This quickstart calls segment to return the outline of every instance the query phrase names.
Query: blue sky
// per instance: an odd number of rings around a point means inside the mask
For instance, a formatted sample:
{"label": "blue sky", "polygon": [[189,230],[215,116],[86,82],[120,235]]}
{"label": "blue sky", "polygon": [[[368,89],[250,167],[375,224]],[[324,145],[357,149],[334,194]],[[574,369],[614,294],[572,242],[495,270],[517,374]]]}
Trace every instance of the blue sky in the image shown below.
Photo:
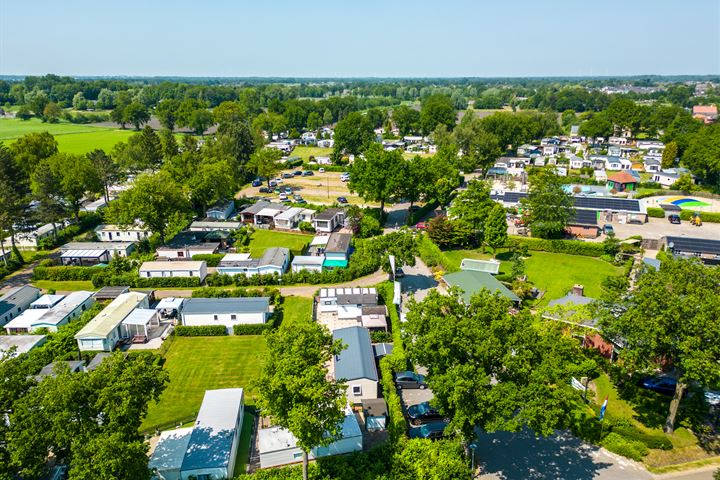
{"label": "blue sky", "polygon": [[570,76],[648,74],[716,74],[720,72],[720,0],[504,0],[328,1],[160,0],[0,0],[0,74],[137,75],[220,76],[374,76],[426,77],[431,76]]}

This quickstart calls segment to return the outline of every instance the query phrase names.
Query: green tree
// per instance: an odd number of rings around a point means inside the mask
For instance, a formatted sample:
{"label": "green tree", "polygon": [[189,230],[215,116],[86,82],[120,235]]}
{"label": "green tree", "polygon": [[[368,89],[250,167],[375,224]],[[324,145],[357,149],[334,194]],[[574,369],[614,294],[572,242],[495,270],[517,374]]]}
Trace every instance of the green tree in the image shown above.
{"label": "green tree", "polygon": [[318,112],[311,112],[308,116],[306,123],[308,129],[313,131],[317,131],[322,125],[322,118]]}
{"label": "green tree", "polygon": [[220,124],[214,142],[206,143],[206,148],[212,151],[212,155],[219,158],[230,158],[232,167],[237,177],[244,175],[244,169],[251,155],[255,150],[257,145],[262,145],[261,141],[254,137],[247,123],[243,122],[237,123],[226,123]]}
{"label": "green tree", "polygon": [[570,337],[562,334],[557,326],[537,323],[529,314],[509,315],[510,302],[505,297],[482,290],[467,303],[463,302],[457,289],[453,289],[448,296],[433,291],[420,303],[411,299],[404,330],[408,355],[413,362],[428,368],[427,381],[434,394],[434,405],[451,418],[447,431],[459,433],[465,441],[473,441],[477,427],[487,431],[505,430],[517,431],[526,426],[543,435],[550,435],[558,428],[570,425],[579,394],[568,384],[575,365],[583,360],[580,345]]}
{"label": "green tree", "polygon": [[394,451],[391,472],[388,478],[395,480],[415,480],[419,479],[450,480],[472,478],[469,464],[463,453],[463,447],[457,439],[450,439],[431,442],[419,439],[401,441],[400,447]]}
{"label": "green tree", "polygon": [[218,124],[223,124],[236,123],[245,121],[248,116],[246,109],[240,103],[231,101],[225,101],[213,109],[212,113],[214,122]]}
{"label": "green tree", "polygon": [[468,183],[468,187],[456,196],[448,211],[450,218],[469,226],[474,235],[476,243],[482,243],[486,240],[488,240],[485,236],[486,224],[493,208],[498,204],[491,199],[490,194],[490,183],[483,181],[476,180]]}
{"label": "green tree", "polygon": [[48,102],[45,106],[43,110],[42,116],[43,122],[54,123],[60,122],[59,121],[63,111],[61,107],[57,103],[53,102]]}
{"label": "green tree", "polygon": [[136,101],[126,106],[123,111],[123,119],[125,123],[132,124],[138,132],[141,126],[150,120],[150,115],[146,106]]}
{"label": "green tree", "polygon": [[308,321],[299,323],[291,328],[282,327],[266,336],[269,353],[256,386],[258,393],[258,405],[263,413],[271,418],[273,423],[290,431],[297,439],[297,443],[303,454],[303,479],[308,479],[308,454],[313,448],[330,444],[340,434],[340,425],[344,417],[345,397],[345,386],[337,381],[329,380],[325,365],[342,350],[343,346],[336,342],[325,328],[314,322]]}
{"label": "green tree", "polygon": [[115,145],[112,155],[123,169],[132,172],[138,172],[150,169],[154,170],[159,168],[162,163],[163,157],[162,143],[158,135],[150,126],[146,126],[140,132],[133,135],[128,138],[127,142],[120,142]]}
{"label": "green tree", "polygon": [[438,125],[445,125],[450,130],[454,129],[456,122],[456,114],[454,105],[450,97],[442,94],[435,94],[427,97],[422,101],[419,124],[422,132],[427,135],[434,131]]}
{"label": "green tree", "polygon": [[613,126],[607,115],[601,112],[593,115],[587,120],[580,125],[579,132],[580,135],[590,138],[599,138],[597,137],[608,138],[613,132]]}
{"label": "green tree", "polygon": [[602,318],[603,334],[609,338],[623,338],[625,346],[620,352],[620,357],[628,371],[643,372],[671,365],[678,381],[674,395],[670,405],[664,430],[669,433],[673,433],[677,412],[684,393],[690,383],[697,382],[703,385],[716,385],[720,378],[720,325],[717,321],[720,316],[720,269],[705,266],[696,260],[674,259],[670,257],[662,262],[659,270],[650,269],[641,275],[632,295],[619,295],[610,302]]}
{"label": "green tree", "polygon": [[41,132],[39,133],[29,133],[22,136],[10,145],[10,150],[16,162],[22,169],[27,178],[31,175],[41,160],[45,159],[58,152],[58,144],[54,137],[48,132]]}
{"label": "green tree", "polygon": [[334,143],[334,151],[335,155],[347,154],[358,155],[366,151],[371,145],[375,137],[374,129],[368,118],[364,115],[358,112],[354,112],[338,122],[335,128]]}
{"label": "green tree", "polygon": [[219,160],[212,158],[204,158],[195,169],[188,183],[190,198],[193,204],[201,209],[204,217],[206,215],[208,207],[219,201],[232,196],[236,185],[229,165],[227,161]]}
{"label": "green tree", "polygon": [[508,238],[506,213],[504,208],[500,204],[496,204],[490,211],[484,226],[484,241],[493,251],[494,256],[497,250],[497,249],[505,245]]}
{"label": "green tree", "polygon": [[691,175],[687,173],[682,173],[675,183],[671,185],[671,189],[689,192],[693,191],[695,189],[695,185],[693,179]]}
{"label": "green tree", "polygon": [[381,217],[384,215],[384,206],[387,200],[398,192],[403,179],[401,177],[405,162],[400,151],[385,151],[379,144],[373,144],[365,153],[364,158],[357,156],[350,169],[350,181],[348,185],[351,192],[359,194],[365,201],[376,201],[380,202]]}
{"label": "green tree", "polygon": [[720,186],[720,124],[715,124],[702,127],[692,138],[686,150],[682,156],[682,163],[692,170],[692,172],[707,183],[717,188]]}
{"label": "green tree", "polygon": [[[58,193],[62,198],[70,211],[74,216],[76,221],[79,221],[79,213],[82,201],[88,193],[103,193],[103,183],[92,161],[86,156],[60,152],[48,158],[40,167],[47,168],[52,172],[53,181],[57,181]],[[34,177],[35,181],[44,176]]]}
{"label": "green tree", "polygon": [[529,224],[533,236],[543,238],[560,238],[564,235],[565,227],[573,215],[573,200],[571,195],[565,191],[560,177],[551,172],[543,171],[531,175],[529,179],[530,188],[528,197],[522,199],[522,203],[529,211]]}
{"label": "green tree", "polygon": [[63,200],[62,183],[62,178],[56,168],[52,168],[54,164],[50,162],[50,158],[41,161],[31,176],[31,188],[33,196],[40,203],[37,212],[39,219],[53,225],[53,237],[56,237],[56,224],[66,216],[67,211]]}
{"label": "green tree", "polygon": [[[4,239],[6,232],[11,238],[11,247],[15,247],[15,236],[17,226],[26,223],[25,219],[29,216],[27,205],[30,192],[30,186],[29,179],[26,173],[16,161],[11,151],[0,141],[0,233],[0,239]],[[5,254],[4,246],[0,241],[0,251],[3,255],[3,260],[6,265],[8,260]]]}
{"label": "green tree", "polygon": [[106,217],[111,221],[120,225],[131,226],[140,221],[151,231],[159,236],[160,241],[164,244],[170,221],[178,216],[187,215],[190,211],[190,204],[182,188],[171,175],[161,170],[155,173],[140,175],[129,189],[121,193],[118,199],[110,204],[106,211]]}
{"label": "green tree", "polygon": [[406,105],[401,105],[394,108],[392,114],[392,119],[401,136],[409,135],[419,130],[420,116],[420,112]]}
{"label": "green tree", "polygon": [[495,135],[486,131],[483,126],[482,121],[471,112],[464,116],[462,120],[453,133],[457,145],[462,155],[459,167],[466,172],[471,172],[479,168],[484,170],[492,166],[497,159],[502,153],[499,142],[499,138]]}
{"label": "green tree", "polygon": [[99,93],[97,100],[96,105],[95,105],[97,109],[110,109],[114,107],[115,101],[115,97],[114,92],[106,88],[102,88]]}
{"label": "green tree", "polygon": [[281,170],[281,165],[278,163],[282,156],[282,152],[273,148],[262,148],[251,155],[248,163],[247,164],[247,169],[252,172],[258,177],[265,177],[269,185],[270,180]]}
{"label": "green tree", "polygon": [[180,103],[177,99],[165,99],[158,103],[155,109],[155,115],[162,126],[171,131],[175,128],[177,121],[177,113]]}
{"label": "green tree", "polygon": [[179,146],[176,138],[174,133],[169,129],[165,128],[160,131],[158,135],[161,143],[162,159],[167,160],[179,154]]}
{"label": "green tree", "polygon": [[105,153],[102,149],[95,149],[87,154],[87,156],[93,166],[98,179],[102,187],[102,193],[107,204],[110,200],[109,195],[109,187],[117,183],[122,177],[121,172],[118,166],[109,155]]}
{"label": "green tree", "polygon": [[332,113],[329,109],[325,109],[324,113],[323,114],[323,124],[325,125],[329,125],[333,123],[334,118]]}
{"label": "green tree", "polygon": [[72,103],[74,110],[87,110],[88,106],[88,101],[86,100],[83,92],[79,91],[73,96]]}
{"label": "green tree", "polygon": [[667,169],[673,167],[678,156],[678,146],[676,142],[672,141],[666,145],[662,155],[662,160],[661,165],[663,169]]}

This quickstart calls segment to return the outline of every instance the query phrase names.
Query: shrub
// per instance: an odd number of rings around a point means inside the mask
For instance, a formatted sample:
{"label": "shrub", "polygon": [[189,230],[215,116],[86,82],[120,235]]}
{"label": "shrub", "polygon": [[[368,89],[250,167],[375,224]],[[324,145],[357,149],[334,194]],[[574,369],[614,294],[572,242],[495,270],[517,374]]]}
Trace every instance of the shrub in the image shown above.
{"label": "shrub", "polygon": [[615,432],[610,432],[600,444],[612,452],[637,461],[642,461],[642,458],[649,453],[648,449],[642,442],[630,440],[627,439]]}
{"label": "shrub", "polygon": [[304,221],[305,222],[300,222],[298,226],[300,230],[300,231],[308,233],[315,233],[315,228],[314,228],[312,223]]}
{"label": "shrub", "polygon": [[119,274],[112,274],[112,272],[105,272],[103,271],[91,277],[92,282],[94,287],[113,286],[128,286],[138,288],[160,287],[162,288],[185,287],[196,287],[200,286],[200,281],[199,277],[162,277],[142,278],[135,272]]}
{"label": "shrub", "polygon": [[220,262],[225,255],[226,254],[198,254],[192,256],[192,260],[197,261],[206,261],[208,267],[217,267]]}
{"label": "shrub", "polygon": [[42,267],[50,267],[54,266],[54,263],[52,259],[44,259],[39,262],[39,266]]}
{"label": "shrub", "polygon": [[386,331],[370,331],[370,336],[372,343],[392,343],[393,339],[392,334]]}
{"label": "shrub", "polygon": [[380,359],[381,383],[384,397],[387,403],[388,409],[388,417],[387,430],[392,442],[396,441],[406,434],[407,426],[403,412],[401,400],[394,383],[394,375],[395,371],[392,359],[395,355],[395,351],[392,355]]}
{"label": "shrub", "polygon": [[664,218],[665,216],[665,212],[662,208],[654,207],[648,207],[647,209],[647,213],[649,217],[656,218]]}
{"label": "shrub", "polygon": [[267,330],[272,329],[272,324],[268,323],[266,324],[239,324],[233,326],[233,333],[236,335],[261,335]]}
{"label": "shrub", "polygon": [[33,280],[68,281],[73,281],[92,280],[95,275],[100,274],[105,271],[106,267],[87,267],[65,266],[37,266],[33,272]]}
{"label": "shrub", "polygon": [[271,303],[276,304],[281,298],[279,290],[274,288],[250,289],[238,288],[228,289],[212,287],[202,287],[192,292],[192,298],[223,298],[246,297],[270,297]]}
{"label": "shrub", "polygon": [[[720,223],[720,213],[714,212],[699,212],[702,221],[709,223]],[[691,220],[694,214],[694,212],[687,210],[683,210],[679,213],[682,220],[687,221]]]}
{"label": "shrub", "polygon": [[511,248],[521,248],[526,245],[528,250],[543,251],[554,253],[562,253],[574,255],[581,255],[585,256],[598,257],[605,253],[602,243],[597,243],[585,242],[578,240],[548,240],[536,238],[529,238],[512,236],[508,240],[506,247]]}
{"label": "shrub", "polygon": [[179,326],[175,327],[174,334],[177,336],[185,336],[189,337],[200,336],[227,336],[227,331],[225,325],[206,325],[204,326]]}
{"label": "shrub", "polygon": [[650,449],[672,450],[673,446],[672,442],[662,433],[643,432],[630,425],[618,425],[612,427],[611,432],[620,435],[626,440],[640,442]]}
{"label": "shrub", "polygon": [[450,266],[450,262],[448,262],[445,256],[440,249],[427,235],[424,234],[419,237],[418,244],[418,254],[425,264],[430,267],[440,267],[447,271],[451,271],[453,270]]}

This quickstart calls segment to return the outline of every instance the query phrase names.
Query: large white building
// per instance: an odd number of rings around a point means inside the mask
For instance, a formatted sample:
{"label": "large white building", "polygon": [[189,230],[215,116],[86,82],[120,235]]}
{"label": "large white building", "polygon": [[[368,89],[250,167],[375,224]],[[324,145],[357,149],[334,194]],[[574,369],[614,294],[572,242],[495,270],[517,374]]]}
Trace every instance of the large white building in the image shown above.
{"label": "large white building", "polygon": [[151,234],[151,232],[143,227],[137,226],[122,226],[106,224],[96,227],[95,232],[100,242],[136,242],[148,238]]}
{"label": "large white building", "polygon": [[270,316],[270,299],[266,297],[244,297],[240,298],[191,298],[184,301],[181,316],[183,325],[193,326],[224,325],[229,333],[233,333],[233,325],[252,324],[264,324]]}

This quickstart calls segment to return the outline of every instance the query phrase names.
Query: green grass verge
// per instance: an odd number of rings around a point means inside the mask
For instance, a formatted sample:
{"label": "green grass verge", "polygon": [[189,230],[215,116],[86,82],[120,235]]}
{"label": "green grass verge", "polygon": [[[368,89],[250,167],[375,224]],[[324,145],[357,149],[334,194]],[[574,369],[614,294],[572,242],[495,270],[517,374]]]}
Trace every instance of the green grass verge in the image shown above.
{"label": "green grass verge", "polygon": [[152,403],[141,427],[144,430],[196,415],[206,390],[225,388],[245,388],[245,405],[253,405],[255,400],[255,392],[250,383],[259,377],[267,349],[264,338],[260,336],[228,336],[226,337],[175,337],[165,355],[164,367],[170,375],[170,382],[157,403]]}
{"label": "green grass verge", "polygon": [[56,291],[72,291],[85,290],[92,291],[96,290],[91,281],[59,281],[39,280],[31,283],[38,288],[45,290],[49,290],[53,289]]}
{"label": "green grass verge", "polygon": [[293,296],[284,297],[283,304],[283,317],[282,326],[291,326],[303,322],[312,322],[312,298]]}
{"label": "green grass verge", "polygon": [[237,451],[234,471],[234,475],[238,476],[245,473],[246,469],[246,465],[249,459],[250,445],[252,437],[254,422],[254,416],[246,410],[244,413],[242,427]]}
{"label": "green grass verge", "polygon": [[311,235],[282,232],[270,230],[258,229],[252,235],[250,245],[250,253],[253,258],[257,258],[261,257],[267,248],[276,247],[282,247],[289,248],[294,255],[300,255],[312,239]]}

